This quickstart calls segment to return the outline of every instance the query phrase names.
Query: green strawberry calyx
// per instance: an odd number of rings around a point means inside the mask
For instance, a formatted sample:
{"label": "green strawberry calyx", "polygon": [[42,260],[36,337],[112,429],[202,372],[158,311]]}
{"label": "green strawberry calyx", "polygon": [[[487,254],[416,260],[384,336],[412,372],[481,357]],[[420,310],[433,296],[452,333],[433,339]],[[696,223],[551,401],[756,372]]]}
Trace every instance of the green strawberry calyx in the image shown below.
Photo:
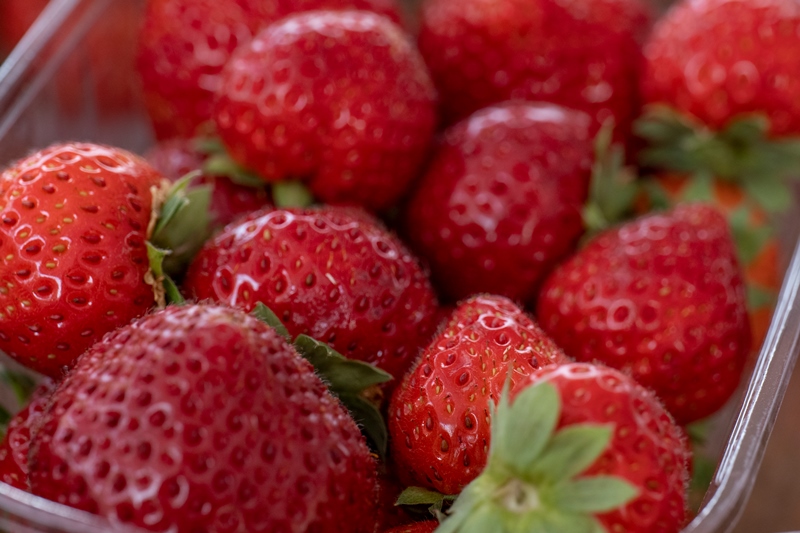
{"label": "green strawberry calyx", "polygon": [[638,489],[621,477],[606,475],[582,475],[608,448],[614,429],[612,425],[574,424],[556,431],[561,409],[560,395],[552,384],[541,382],[521,391],[513,404],[509,403],[508,384],[491,416],[491,443],[487,465],[483,472],[465,488],[452,505],[436,533],[482,533],[488,531],[507,533],[526,531],[570,533],[599,533],[605,531],[595,515],[623,507],[638,495]]}
{"label": "green strawberry calyx", "polygon": [[147,248],[150,270],[145,277],[145,281],[153,287],[154,298],[158,307],[164,307],[168,303],[183,303],[183,299],[172,277],[180,274],[209,237],[211,231],[209,210],[211,199],[211,187],[206,185],[188,188],[192,181],[200,176],[200,172],[192,172],[174,183],[164,182],[161,187],[154,187],[152,191],[153,208],[147,233]]}
{"label": "green strawberry calyx", "polygon": [[740,184],[747,194],[766,212],[773,213],[785,211],[791,204],[791,195],[786,182],[787,178],[800,177],[800,138],[788,137],[775,139],[769,136],[770,125],[767,117],[759,114],[746,114],[733,119],[720,131],[713,131],[698,120],[663,105],[651,105],[634,125],[635,133],[648,143],[649,147],[642,151],[639,161],[645,166],[693,176],[698,183],[693,186],[698,189],[704,187],[709,189],[713,178]]}
{"label": "green strawberry calyx", "polygon": [[267,324],[294,346],[300,355],[309,361],[334,395],[336,395],[358,423],[366,437],[370,440],[381,457],[385,457],[388,443],[388,430],[374,398],[380,385],[391,380],[391,375],[371,364],[361,361],[348,359],[326,344],[316,340],[307,335],[298,335],[293,341],[287,329],[275,313],[260,301],[251,314]]}

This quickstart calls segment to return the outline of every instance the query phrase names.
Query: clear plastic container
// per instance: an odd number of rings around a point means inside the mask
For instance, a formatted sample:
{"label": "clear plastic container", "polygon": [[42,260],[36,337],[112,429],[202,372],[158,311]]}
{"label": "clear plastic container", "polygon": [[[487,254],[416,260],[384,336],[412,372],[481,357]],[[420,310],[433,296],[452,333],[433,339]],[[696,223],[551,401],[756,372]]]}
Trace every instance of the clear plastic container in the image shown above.
{"label": "clear plastic container", "polygon": [[[142,105],[134,97],[123,106],[106,105],[99,95],[106,72],[96,56],[90,55],[97,49],[91,33],[112,17],[111,11],[123,5],[140,10],[144,0],[51,0],[49,5],[16,48],[0,67],[0,166],[33,150],[61,140],[87,140],[117,145],[137,152],[145,150],[153,140]],[[794,217],[784,220],[783,248],[786,272],[771,327],[751,374],[742,385],[742,393],[714,418],[711,448],[719,457],[715,475],[697,517],[684,529],[686,533],[724,533],[733,528],[750,494],[800,347],[800,251]],[[113,530],[131,531],[94,516],[50,502],[0,483],[0,530],[12,533],[92,533]],[[116,53],[98,56],[108,61],[127,60],[132,54]],[[0,389],[0,402],[13,402],[11,396]],[[131,19],[129,23],[134,28],[139,21]]]}

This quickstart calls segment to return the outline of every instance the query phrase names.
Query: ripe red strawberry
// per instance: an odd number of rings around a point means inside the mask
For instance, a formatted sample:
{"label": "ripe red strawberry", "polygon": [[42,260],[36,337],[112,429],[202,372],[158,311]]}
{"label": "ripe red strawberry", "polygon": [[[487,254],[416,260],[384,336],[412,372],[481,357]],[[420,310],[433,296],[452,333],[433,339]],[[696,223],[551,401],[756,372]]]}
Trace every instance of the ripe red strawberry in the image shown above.
{"label": "ripe red strawberry", "polygon": [[28,476],[28,453],[33,431],[37,425],[55,387],[54,383],[48,379],[43,382],[33,393],[29,402],[22,410],[13,417],[9,423],[4,437],[0,445],[0,481],[25,491],[29,491]]}
{"label": "ripe red strawberry", "polygon": [[535,369],[551,364],[559,364],[567,361],[562,352],[529,317],[509,300],[495,296],[478,296],[459,305],[447,325],[423,352],[421,357],[392,395],[388,416],[392,455],[398,474],[406,484],[428,487],[445,494],[457,494],[482,471],[486,462],[490,429],[488,423],[490,403],[498,398],[508,376],[509,368],[513,368],[512,390],[516,390]]}
{"label": "ripe red strawberry", "polygon": [[436,299],[426,275],[404,246],[374,219],[362,212],[350,209],[325,207],[317,209],[264,210],[226,228],[204,247],[190,267],[184,285],[186,294],[199,299],[212,299],[251,311],[259,301],[268,306],[283,322],[292,336],[306,334],[327,343],[347,357],[373,363],[399,379],[418,355],[418,350],[429,341],[435,327]]}
{"label": "ripe red strawberry", "polygon": [[592,165],[593,144],[590,135],[591,121],[585,114],[550,104],[511,102],[481,110],[447,131],[424,178],[412,196],[406,215],[406,233],[411,244],[429,263],[437,286],[449,297],[458,299],[482,292],[501,294],[518,301],[532,301],[542,279],[562,257],[571,252],[583,231],[582,208],[587,198]]}
{"label": "ripe red strawberry", "polygon": [[[205,173],[197,180],[192,182],[198,186],[210,185],[212,189],[210,210],[211,224],[214,229],[221,228],[244,214],[254,211],[270,203],[269,194],[265,188],[239,184],[225,176],[211,176]],[[157,143],[145,156],[149,163],[166,178],[176,181],[191,172],[203,169],[208,157],[197,149],[194,141],[183,139],[173,139]]]}
{"label": "ripe red strawberry", "polygon": [[631,533],[677,533],[685,523],[689,452],[684,434],[652,393],[621,372],[584,363],[542,367],[528,378],[529,386],[512,393],[513,403],[504,395],[492,417],[492,432],[488,463],[482,474],[462,492],[451,509],[450,515],[436,531],[440,533],[498,531],[623,531]]}
{"label": "ripe red strawberry", "polygon": [[305,0],[301,2],[293,0],[148,0],[144,24],[140,33],[137,66],[142,82],[148,110],[157,138],[183,137],[188,138],[203,129],[212,116],[213,95],[220,82],[219,75],[234,49],[248,42],[260,29],[294,12],[313,9],[371,9],[399,21],[399,13],[393,0]]}
{"label": "ripe red strawberry", "polygon": [[243,312],[222,307],[189,305],[165,308],[111,334],[84,355],[56,391],[31,445],[29,466],[32,491],[38,495],[124,523],[156,531],[306,532],[341,531],[341,523],[354,533],[373,532],[376,465],[357,426],[307,363],[271,328]]}
{"label": "ripe red strawberry", "polygon": [[312,193],[326,203],[357,204],[373,210],[387,209],[405,192],[423,160],[435,126],[435,91],[421,57],[401,29],[386,18],[369,12],[344,12],[316,11],[288,17],[264,30],[248,45],[237,49],[223,72],[214,115],[218,132],[234,160],[272,182],[298,176],[307,180]]}
{"label": "ripe red strawberry", "polygon": [[639,0],[614,0],[563,2],[552,0],[507,0],[503,2],[480,0],[429,0],[423,7],[419,44],[440,93],[443,110],[448,122],[453,122],[491,104],[510,99],[549,101],[586,112],[600,124],[611,116],[615,119],[621,139],[628,132],[631,120],[638,114],[638,81],[641,59],[640,44],[649,28],[649,7]]}
{"label": "ripe red strawberry", "polygon": [[151,236],[151,224],[160,205],[157,197],[163,178],[142,159],[123,150],[92,144],[69,143],[56,145],[36,153],[6,169],[0,176],[0,349],[23,364],[52,377],[58,377],[81,353],[104,335],[146,312],[155,302],[154,287],[144,279],[150,272],[146,242]]}
{"label": "ripe red strawberry", "polygon": [[439,525],[439,522],[434,520],[430,520],[428,521],[412,523],[386,530],[382,533],[433,533]]}
{"label": "ripe red strawberry", "polygon": [[573,257],[555,270],[542,287],[537,312],[541,325],[569,355],[580,361],[599,361],[629,373],[643,385],[653,389],[676,419],[683,424],[708,416],[721,407],[732,395],[740,380],[751,343],[742,273],[725,219],[715,208],[702,204],[687,204],[665,213],[646,216],[599,235]]}

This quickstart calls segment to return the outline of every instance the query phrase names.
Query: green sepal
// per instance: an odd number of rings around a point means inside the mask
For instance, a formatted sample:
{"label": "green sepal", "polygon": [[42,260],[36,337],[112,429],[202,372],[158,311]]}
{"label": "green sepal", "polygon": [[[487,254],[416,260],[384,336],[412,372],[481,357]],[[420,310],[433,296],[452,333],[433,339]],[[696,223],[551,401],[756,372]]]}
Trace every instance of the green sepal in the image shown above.
{"label": "green sepal", "polygon": [[695,451],[692,455],[692,475],[689,482],[688,497],[688,504],[690,509],[694,511],[699,510],[705,495],[713,479],[716,470],[717,462],[709,457],[704,453]]}
{"label": "green sepal", "polygon": [[197,137],[192,142],[192,146],[195,151],[201,154],[208,156],[226,152],[226,148],[220,138],[216,137]]}
{"label": "green sepal", "polygon": [[561,510],[579,513],[604,513],[623,506],[628,503],[640,493],[631,483],[618,477],[612,476],[596,475],[596,476],[580,478],[562,483],[553,487],[549,494],[552,504]]}
{"label": "green sepal", "polygon": [[[171,252],[157,247],[150,242],[146,242],[150,269],[154,278],[153,283],[160,284],[163,289],[165,298],[164,302],[158,301],[159,306],[171,303],[179,305],[186,303],[174,281],[165,271],[163,267],[165,259]],[[158,286],[153,289],[159,291]]]}
{"label": "green sepal", "polygon": [[374,404],[355,393],[339,393],[338,396],[343,405],[345,405],[353,418],[358,424],[367,438],[373,443],[375,450],[381,458],[385,458],[387,454],[389,436],[387,427],[382,415],[378,409]]}
{"label": "green sepal", "polygon": [[774,235],[774,231],[771,225],[756,226],[751,223],[750,218],[752,210],[747,206],[743,206],[728,215],[728,220],[732,235],[735,242],[739,258],[743,264],[749,264],[754,260]]}
{"label": "green sepal", "polygon": [[395,503],[396,506],[414,507],[417,506],[426,506],[430,514],[438,515],[450,504],[456,499],[457,495],[446,495],[439,492],[421,487],[407,487],[399,496]]}
{"label": "green sepal", "polygon": [[681,192],[681,200],[685,202],[711,202],[714,200],[713,177],[709,174],[705,172],[698,172],[692,176],[692,178]]}
{"label": "green sepal", "polygon": [[[780,177],[776,176],[763,175],[758,179],[747,180],[743,182],[743,187],[746,193],[760,206],[769,213],[780,213],[785,211],[790,208],[793,202],[793,196],[791,191],[785,182]],[[800,161],[797,168],[800,169]]]}
{"label": "green sepal", "polygon": [[292,339],[286,327],[276,314],[271,309],[261,302],[257,302],[255,307],[250,314],[270,326],[288,342],[292,343]]}
{"label": "green sepal", "polygon": [[291,180],[287,181],[276,182],[272,187],[272,195],[274,206],[281,208],[297,208],[308,207],[314,203],[314,198],[311,192],[302,182]]}
{"label": "green sepal", "polygon": [[253,172],[240,165],[230,157],[225,151],[211,155],[203,165],[203,173],[209,176],[222,176],[226,177],[235,183],[244,186],[257,188],[266,186],[266,181]]}
{"label": "green sepal", "polygon": [[777,299],[777,295],[775,292],[766,290],[752,286],[747,286],[747,306],[749,310],[757,309],[774,305]]}
{"label": "green sepal", "polygon": [[29,401],[38,384],[32,377],[23,373],[14,371],[0,365],[0,379],[12,390],[19,405],[26,405]]}
{"label": "green sepal", "polygon": [[324,343],[318,341],[306,335],[299,335],[294,342],[295,346],[300,354],[311,363],[326,380],[333,391],[338,394],[345,393],[358,393],[372,386],[388,382],[393,378],[390,374],[366,362],[348,359]]}
{"label": "green sepal", "polygon": [[552,437],[542,452],[532,470],[538,479],[555,480],[568,479],[582,472],[597,460],[609,444],[613,435],[613,428],[606,425],[581,424],[563,428]]}

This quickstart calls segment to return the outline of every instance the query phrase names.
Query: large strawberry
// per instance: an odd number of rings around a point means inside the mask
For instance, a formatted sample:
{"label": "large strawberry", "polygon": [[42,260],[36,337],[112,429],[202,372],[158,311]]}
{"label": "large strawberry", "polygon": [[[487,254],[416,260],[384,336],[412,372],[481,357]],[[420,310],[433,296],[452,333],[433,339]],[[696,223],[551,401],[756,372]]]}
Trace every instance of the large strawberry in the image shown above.
{"label": "large strawberry", "polygon": [[268,306],[284,323],[292,335],[307,334],[330,345],[347,357],[374,363],[399,379],[418,355],[418,349],[427,343],[437,325],[433,320],[437,310],[436,299],[425,273],[403,245],[374,219],[363,212],[344,208],[325,207],[316,209],[279,209],[259,211],[228,227],[205,245],[189,269],[184,286],[187,295],[201,299],[212,299],[251,311],[259,301]]}
{"label": "large strawberry", "polygon": [[519,301],[532,301],[542,279],[557,262],[572,250],[583,231],[582,210],[587,197],[592,166],[591,121],[586,114],[550,104],[511,102],[483,109],[447,131],[424,178],[412,196],[406,215],[406,234],[413,247],[429,262],[436,284],[451,298],[460,299],[479,292],[501,294]]}
{"label": "large strawberry", "polygon": [[491,403],[497,399],[510,373],[513,391],[526,381],[525,377],[541,366],[568,361],[562,352],[528,316],[509,300],[495,296],[478,296],[459,305],[446,326],[426,349],[392,396],[388,416],[392,455],[398,473],[405,484],[425,486],[446,494],[457,494],[484,469],[487,457],[489,436],[488,417]]}
{"label": "large strawberry", "polygon": [[[42,150],[10,166],[0,176],[0,349],[27,366],[52,377],[60,377],[65,367],[107,332],[122,326],[163,299],[160,266],[151,271],[151,240],[163,233],[164,220],[159,218],[159,211],[168,193],[161,176],[141,158],[123,150],[94,144],[64,143]],[[202,221],[196,221],[191,233],[202,234]],[[180,206],[169,201],[171,208]]]}
{"label": "large strawberry", "polygon": [[141,76],[147,107],[158,138],[191,137],[211,119],[213,95],[220,83],[219,74],[235,49],[251,40],[260,29],[294,12],[315,9],[371,9],[399,21],[399,13],[393,0],[305,0],[301,2],[293,0],[148,0],[145,13],[145,21],[140,33],[137,69]]}
{"label": "large strawberry", "polygon": [[645,386],[652,388],[680,423],[687,423],[712,414],[730,398],[739,383],[751,341],[746,309],[744,284],[733,241],[724,217],[711,206],[690,203],[667,212],[648,215],[601,234],[553,272],[542,287],[537,312],[541,325],[569,355],[580,361],[599,361],[629,373]]}
{"label": "large strawberry", "polygon": [[111,334],[85,354],[55,392],[31,444],[29,468],[33,493],[119,522],[157,531],[195,532],[204,531],[247,533],[258,531],[371,533],[374,527],[375,463],[357,426],[308,364],[270,327],[240,311],[221,307],[188,305],[161,310]]}
{"label": "large strawberry", "polygon": [[688,449],[684,434],[652,393],[624,374],[612,369],[585,364],[543,367],[527,378],[530,385],[510,394],[513,404],[504,393],[492,417],[488,464],[483,473],[464,489],[450,510],[450,515],[436,531],[440,533],[467,533],[532,531],[557,531],[653,533],[678,533],[685,523]]}
{"label": "large strawberry", "polygon": [[627,132],[631,121],[638,112],[638,80],[641,60],[641,43],[649,27],[648,5],[640,0],[580,0],[566,3],[554,0],[428,0],[423,6],[419,45],[439,90],[445,115],[449,122],[463,118],[485,106],[509,99],[543,100],[585,111],[600,124],[610,117],[615,119],[621,139]]}
{"label": "large strawberry", "polygon": [[307,180],[312,192],[325,203],[357,204],[373,210],[387,209],[403,195],[419,168],[431,139],[435,123],[435,91],[421,57],[402,30],[385,17],[363,11],[332,12],[316,11],[288,17],[266,28],[249,44],[238,49],[225,68],[217,95],[215,121],[218,132],[234,160],[272,182],[294,177]]}

